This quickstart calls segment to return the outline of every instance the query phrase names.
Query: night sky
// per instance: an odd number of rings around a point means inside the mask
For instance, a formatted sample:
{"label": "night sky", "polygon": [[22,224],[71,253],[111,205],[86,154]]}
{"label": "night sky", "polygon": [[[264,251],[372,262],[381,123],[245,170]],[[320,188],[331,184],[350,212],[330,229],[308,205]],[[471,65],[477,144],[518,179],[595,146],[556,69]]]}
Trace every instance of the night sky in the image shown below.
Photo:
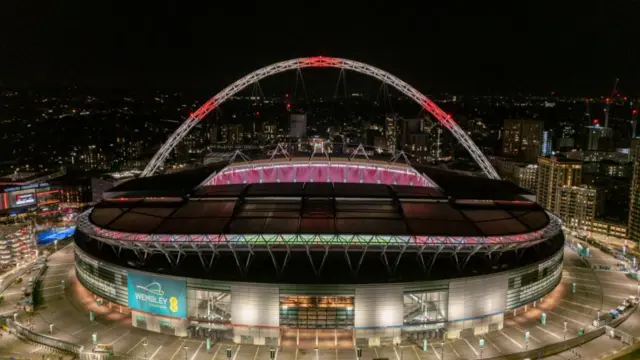
{"label": "night sky", "polygon": [[621,77],[620,90],[627,94],[640,94],[640,1],[542,2],[517,1],[507,2],[481,1],[456,2],[452,1],[429,2],[411,1],[412,6],[399,6],[403,1],[345,0],[333,3],[316,1],[278,2],[215,1],[181,2],[178,6],[162,1],[20,1],[0,1],[0,81],[11,87],[60,87],[73,85],[91,88],[219,89],[249,72],[267,64],[292,57],[322,55],[350,58],[375,65],[396,75],[427,93],[443,92],[508,94],[518,92],[544,94],[555,90],[559,94],[604,95],[610,92],[615,77]]}

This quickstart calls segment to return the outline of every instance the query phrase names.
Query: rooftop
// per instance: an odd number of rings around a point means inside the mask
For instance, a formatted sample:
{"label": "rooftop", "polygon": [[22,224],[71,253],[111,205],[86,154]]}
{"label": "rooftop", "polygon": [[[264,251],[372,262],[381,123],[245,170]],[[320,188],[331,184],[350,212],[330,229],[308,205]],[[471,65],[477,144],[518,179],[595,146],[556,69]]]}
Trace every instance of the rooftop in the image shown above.
{"label": "rooftop", "polygon": [[[511,201],[481,201],[497,189],[498,184],[473,184],[478,179],[461,176],[450,179],[444,193],[437,188],[373,184],[335,183],[278,183],[205,186],[193,191],[188,198],[129,198],[104,201],[96,206],[90,216],[90,221],[99,228],[128,233],[163,234],[331,234],[411,236],[443,236],[492,237],[534,232],[547,226],[549,220],[543,209],[534,203],[517,200]],[[467,178],[466,191],[461,178]],[[508,183],[498,181],[506,188]]]}

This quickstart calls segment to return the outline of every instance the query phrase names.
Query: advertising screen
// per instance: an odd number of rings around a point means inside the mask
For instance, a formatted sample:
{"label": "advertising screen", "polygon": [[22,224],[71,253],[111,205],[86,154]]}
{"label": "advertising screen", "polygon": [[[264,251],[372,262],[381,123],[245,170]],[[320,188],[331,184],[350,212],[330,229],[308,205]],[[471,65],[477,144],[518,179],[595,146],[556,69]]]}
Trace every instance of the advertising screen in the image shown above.
{"label": "advertising screen", "polygon": [[182,318],[186,318],[186,282],[184,281],[149,275],[136,272],[129,271],[127,275],[128,277],[128,304],[130,308],[163,316],[169,316]]}
{"label": "advertising screen", "polygon": [[12,207],[20,207],[34,205],[36,204],[35,190],[23,190],[21,191],[17,191],[9,193],[10,205]]}

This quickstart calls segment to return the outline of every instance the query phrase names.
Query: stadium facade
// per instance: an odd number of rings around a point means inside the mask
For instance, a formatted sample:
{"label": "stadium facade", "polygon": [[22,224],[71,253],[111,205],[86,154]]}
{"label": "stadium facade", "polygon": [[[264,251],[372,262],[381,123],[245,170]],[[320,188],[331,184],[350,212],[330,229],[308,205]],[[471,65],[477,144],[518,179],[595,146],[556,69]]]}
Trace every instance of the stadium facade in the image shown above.
{"label": "stadium facade", "polygon": [[336,343],[342,340],[371,345],[395,343],[412,334],[457,337],[464,332],[479,334],[503,328],[504,313],[541,299],[561,281],[564,239],[559,221],[530,199],[525,190],[505,181],[460,175],[424,166],[353,158],[290,158],[217,164],[178,173],[131,180],[105,193],[105,199],[90,211],[79,216],[76,237],[76,275],[81,284],[106,305],[131,314],[133,326],[183,336],[215,331],[231,335],[237,343],[276,345],[286,343],[317,345],[324,335]]}

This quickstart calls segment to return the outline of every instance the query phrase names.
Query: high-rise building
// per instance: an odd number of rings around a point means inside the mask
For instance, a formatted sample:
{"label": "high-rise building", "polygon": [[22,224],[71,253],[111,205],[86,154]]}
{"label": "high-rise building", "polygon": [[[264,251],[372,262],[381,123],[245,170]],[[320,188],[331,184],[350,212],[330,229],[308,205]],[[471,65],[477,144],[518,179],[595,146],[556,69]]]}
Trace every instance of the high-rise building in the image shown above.
{"label": "high-rise building", "polygon": [[513,173],[513,177],[515,181],[520,187],[530,191],[536,194],[537,183],[538,169],[538,165],[532,164],[527,165],[515,166]]}
{"label": "high-rise building", "polygon": [[219,135],[220,127],[213,125],[210,130],[210,140],[211,144],[217,144],[219,140]]}
{"label": "high-rise building", "polygon": [[238,124],[234,124],[232,125],[226,125],[226,134],[227,145],[234,145],[241,144],[243,140],[243,126]]}
{"label": "high-rise building", "polygon": [[401,126],[398,138],[399,139],[398,148],[405,150],[409,149],[414,153],[417,144],[413,141],[415,140],[420,141],[419,137],[415,137],[414,135],[422,135],[424,132],[424,118],[409,118],[407,119],[401,119]]}
{"label": "high-rise building", "polygon": [[542,134],[542,156],[550,156],[552,153],[553,148],[552,147],[552,132],[550,131],[545,130]]}
{"label": "high-rise building", "polygon": [[595,124],[595,125],[586,127],[588,132],[587,141],[587,150],[602,150],[607,149],[611,146],[608,146],[610,141],[612,130],[611,128],[605,128]]}
{"label": "high-rise building", "polygon": [[307,115],[304,113],[290,113],[290,138],[304,138],[308,135],[306,133],[307,127]]}
{"label": "high-rise building", "polygon": [[640,148],[640,138],[636,138],[631,140],[629,152],[628,157],[628,161],[632,162],[636,162],[637,149]]}
{"label": "high-rise building", "polygon": [[507,156],[520,156],[529,161],[535,161],[542,153],[543,133],[544,123],[540,120],[520,120],[508,119],[504,121],[503,144],[503,154]]}
{"label": "high-rise building", "polygon": [[553,211],[557,200],[558,192],[558,188],[562,186],[577,186],[581,184],[582,176],[582,162],[578,160],[573,160],[553,156],[549,157],[538,157],[538,169],[536,191],[537,202],[546,209]]}
{"label": "high-rise building", "polygon": [[629,238],[640,243],[640,145],[635,150],[635,158],[633,166],[633,172],[630,193],[630,202],[628,226]]}
{"label": "high-rise building", "polygon": [[391,152],[395,152],[397,148],[398,136],[397,122],[396,121],[397,116],[394,114],[387,114],[385,118],[385,129],[386,149]]}
{"label": "high-rise building", "polygon": [[562,185],[557,188],[556,202],[552,211],[561,218],[567,227],[574,229],[587,231],[597,215],[600,213],[599,208],[604,203],[598,200],[598,192],[596,188],[590,187],[585,185],[579,186],[570,186]]}

